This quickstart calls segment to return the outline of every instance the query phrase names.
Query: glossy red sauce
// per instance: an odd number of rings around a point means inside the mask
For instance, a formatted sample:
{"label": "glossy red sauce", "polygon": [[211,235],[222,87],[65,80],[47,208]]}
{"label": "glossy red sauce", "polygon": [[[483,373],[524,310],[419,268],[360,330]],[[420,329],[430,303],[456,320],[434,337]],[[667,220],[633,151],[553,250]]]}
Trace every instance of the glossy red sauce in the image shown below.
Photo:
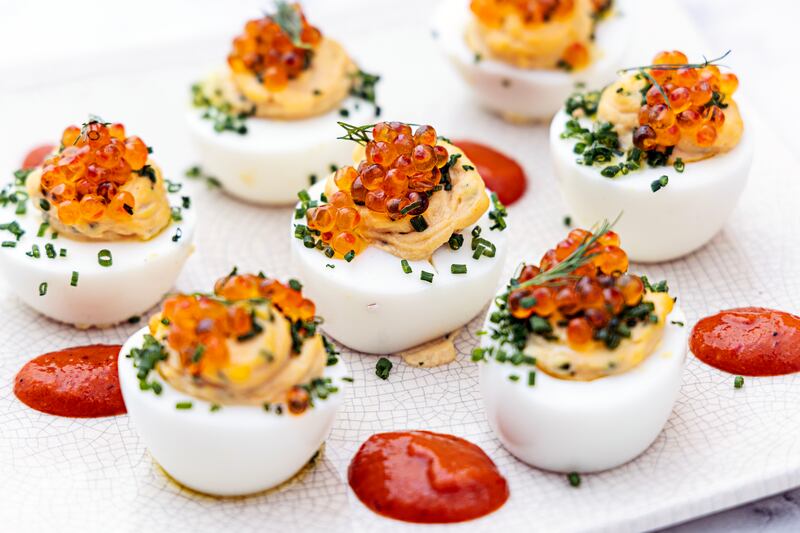
{"label": "glossy red sauce", "polygon": [[117,359],[121,345],[91,345],[64,349],[60,351],[43,354],[30,361],[20,370],[15,379],[14,392],[21,401],[33,409],[50,414],[68,417],[100,417],[124,414],[126,410],[121,393],[117,368]]}
{"label": "glossy red sauce", "polygon": [[44,144],[34,148],[27,153],[23,161],[22,168],[27,169],[38,167],[53,150],[55,146],[51,144]]}
{"label": "glossy red sauce", "polygon": [[735,374],[754,376],[779,375],[800,371],[800,317],[785,312],[757,307],[747,307],[723,311],[715,315],[701,319],[693,329],[690,340],[690,349],[698,359],[718,369]]}
{"label": "glossy red sauce", "polygon": [[511,205],[522,197],[526,189],[526,177],[522,168],[516,161],[504,154],[488,146],[475,142],[463,140],[454,140],[453,144],[462,149],[468,158],[472,161],[488,188],[497,193],[499,200],[506,205]]}
{"label": "glossy red sauce", "polygon": [[364,504],[377,513],[394,519],[420,523],[438,523],[459,522],[472,519],[488,514],[502,506],[509,496],[507,483],[489,457],[476,445],[454,436],[423,431],[376,433],[363,444],[351,462],[348,472],[349,483],[355,493]]}

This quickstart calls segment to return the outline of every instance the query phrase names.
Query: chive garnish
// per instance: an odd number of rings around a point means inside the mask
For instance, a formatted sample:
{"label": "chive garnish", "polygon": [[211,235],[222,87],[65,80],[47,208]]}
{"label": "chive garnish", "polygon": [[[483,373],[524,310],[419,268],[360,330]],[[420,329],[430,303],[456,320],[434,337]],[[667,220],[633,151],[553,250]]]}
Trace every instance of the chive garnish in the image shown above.
{"label": "chive garnish", "polygon": [[45,233],[49,226],[49,222],[42,222],[39,227],[37,234],[38,237],[43,237]]}
{"label": "chive garnish", "polygon": [[536,374],[536,372],[532,370],[533,371],[529,371],[528,378],[528,385],[532,387],[535,386]]}
{"label": "chive garnish", "polygon": [[2,243],[2,247],[7,248],[12,248],[16,247],[17,244],[16,241],[3,241]]}
{"label": "chive garnish", "polygon": [[350,262],[354,259],[355,255],[355,251],[354,250],[350,250],[347,254],[344,255],[344,259],[348,262]]}
{"label": "chive garnish", "polygon": [[31,250],[31,251],[25,253],[30,257],[37,258],[41,257],[40,256],[40,250],[37,244],[33,244]]}
{"label": "chive garnish", "polygon": [[414,216],[410,221],[412,227],[418,232],[422,232],[428,228],[428,223],[422,215]]}
{"label": "chive garnish", "polygon": [[48,258],[52,259],[56,257],[56,252],[54,246],[50,243],[46,243],[45,246],[45,251]]}
{"label": "chive garnish", "polygon": [[463,244],[464,240],[464,236],[458,233],[453,233],[450,238],[448,242],[449,245],[452,250],[456,250],[460,249]]}
{"label": "chive garnish", "polygon": [[463,264],[451,264],[451,273],[456,274],[466,274],[467,272],[467,265]]}
{"label": "chive garnish", "polygon": [[218,404],[212,404],[210,407],[209,411],[212,412],[216,412],[220,410],[221,408],[222,407]]}
{"label": "chive garnish", "polygon": [[39,286],[39,294],[40,296],[44,296],[47,292],[48,284],[47,282],[41,282]]}
{"label": "chive garnish", "polygon": [[40,199],[39,204],[42,210],[45,211],[49,211],[50,209],[50,203],[45,199]]}
{"label": "chive garnish", "polygon": [[60,248],[59,252],[59,256],[62,257],[67,257],[67,249],[63,248]]}
{"label": "chive garnish", "polygon": [[744,384],[744,380],[743,376],[739,375],[736,375],[734,381],[734,389],[738,389],[742,388]]}
{"label": "chive garnish", "polygon": [[401,261],[401,265],[402,269],[405,274],[409,274],[413,271],[411,267],[406,259],[402,259]]}
{"label": "chive garnish", "polygon": [[376,374],[380,379],[384,380],[388,379],[391,370],[393,366],[392,362],[388,358],[382,357],[376,362]]}
{"label": "chive garnish", "polygon": [[187,410],[192,408],[193,406],[192,402],[177,402],[175,406],[177,408],[175,409],[183,410]]}
{"label": "chive garnish", "polygon": [[576,472],[570,472],[567,477],[569,482],[569,484],[573,487],[579,487],[581,483],[581,479],[579,474]]}
{"label": "chive garnish", "polygon": [[424,271],[421,271],[420,279],[429,283],[432,283],[434,276],[434,274],[423,270]]}
{"label": "chive garnish", "polygon": [[516,374],[513,374],[509,375],[509,380],[513,382],[517,382],[519,380],[520,376]]}
{"label": "chive garnish", "polygon": [[111,252],[107,249],[103,249],[98,252],[98,261],[100,265],[104,267],[108,267],[112,265],[113,261]]}
{"label": "chive garnish", "polygon": [[681,173],[683,172],[685,168],[685,164],[683,160],[679,157],[677,158],[676,158],[673,164],[673,168],[674,168],[676,172]]}
{"label": "chive garnish", "polygon": [[78,284],[79,277],[79,273],[76,271],[72,271],[71,276],[70,285],[75,288]]}
{"label": "chive garnish", "polygon": [[659,179],[655,180],[651,184],[651,189],[654,193],[667,186],[669,179],[667,175],[662,175]]}

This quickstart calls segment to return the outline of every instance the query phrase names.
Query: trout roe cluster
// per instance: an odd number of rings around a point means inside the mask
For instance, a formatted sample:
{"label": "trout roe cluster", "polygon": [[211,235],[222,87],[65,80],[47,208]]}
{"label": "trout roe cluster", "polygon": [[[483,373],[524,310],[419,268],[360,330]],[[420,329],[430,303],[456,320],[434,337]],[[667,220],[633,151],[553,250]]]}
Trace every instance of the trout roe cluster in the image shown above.
{"label": "trout roe cluster", "polygon": [[[645,94],[645,102],[640,109],[638,117],[639,127],[634,131],[633,142],[639,149],[663,151],[678,144],[682,138],[687,137],[702,148],[712,146],[725,122],[725,100],[730,98],[738,86],[738,77],[732,73],[721,73],[719,68],[711,63],[697,67],[689,66],[687,56],[679,51],[663,51],[654,56],[653,67],[647,71],[655,81]],[[657,67],[664,64],[664,68]]]}
{"label": "trout roe cluster", "polygon": [[[595,333],[605,327],[627,307],[639,305],[644,294],[645,287],[641,278],[626,273],[628,266],[627,254],[621,249],[618,235],[611,230],[600,237],[585,254],[595,256],[578,268],[568,277],[550,282],[546,285],[533,285],[512,290],[508,298],[508,307],[513,317],[520,319],[529,319],[533,314],[553,322],[566,324],[566,334],[569,345],[574,348],[582,348],[595,338]],[[584,229],[575,229],[554,248],[545,253],[539,266],[525,264],[517,280],[521,284],[532,279],[540,273],[551,269],[566,258],[593,235]]]}
{"label": "trout roe cluster", "polygon": [[69,125],[62,134],[60,151],[50,156],[42,163],[41,188],[45,197],[57,210],[58,219],[64,224],[71,225],[81,222],[95,222],[107,215],[113,220],[125,221],[132,215],[136,203],[132,194],[120,189],[132,178],[131,174],[142,170],[147,163],[149,150],[146,144],[137,136],[126,137],[125,129],[122,124],[107,124],[97,121],[90,121],[81,128]]}
{"label": "trout roe cluster", "polygon": [[290,80],[295,78],[308,67],[313,49],[322,40],[322,33],[316,28],[308,23],[299,5],[280,3],[276,14],[258,19],[249,20],[245,26],[243,34],[236,37],[233,42],[233,48],[228,57],[228,64],[234,73],[249,73],[256,76],[267,90],[274,92],[284,89]]}
{"label": "trout roe cluster", "polygon": [[319,232],[323,241],[331,246],[336,254],[343,256],[351,251],[359,254],[365,243],[357,231],[362,218],[355,206],[364,206],[372,212],[385,215],[392,220],[398,220],[408,216],[422,215],[429,207],[429,196],[440,184],[442,176],[441,169],[449,162],[449,153],[445,147],[437,145],[437,133],[431,125],[418,126],[414,132],[409,125],[399,122],[380,122],[372,128],[372,138],[365,145],[365,158],[356,168],[349,166],[338,169],[333,177],[338,190],[328,199],[328,203],[307,212],[308,227]]}
{"label": "trout roe cluster", "polygon": [[161,319],[168,329],[167,344],[180,354],[182,364],[191,374],[214,373],[225,368],[229,361],[228,339],[247,340],[260,331],[260,327],[256,324],[253,310],[248,304],[249,300],[267,299],[292,322],[312,320],[315,313],[315,303],[303,297],[301,291],[271,279],[250,274],[236,274],[219,279],[215,285],[215,296],[177,294],[166,299],[163,305]]}
{"label": "trout roe cluster", "polygon": [[[471,0],[470,9],[482,24],[491,28],[499,28],[503,23],[505,18],[509,16],[518,17],[525,26],[534,26],[566,18],[572,16],[576,8],[576,0]],[[566,47],[561,58],[562,63],[571,68],[578,68],[588,65],[590,58],[589,46],[577,40]],[[609,0],[592,0],[592,6],[593,14],[608,9]]]}

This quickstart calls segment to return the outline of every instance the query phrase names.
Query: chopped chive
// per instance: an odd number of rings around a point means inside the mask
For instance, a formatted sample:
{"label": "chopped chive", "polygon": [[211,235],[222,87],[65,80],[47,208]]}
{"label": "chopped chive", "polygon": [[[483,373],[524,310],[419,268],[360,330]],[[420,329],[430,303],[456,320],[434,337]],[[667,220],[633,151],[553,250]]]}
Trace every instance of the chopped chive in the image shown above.
{"label": "chopped chive", "polygon": [[671,324],[676,325],[680,327],[682,327],[684,326],[684,322],[680,321],[673,321],[675,320],[671,321]]}
{"label": "chopped chive", "polygon": [[581,483],[581,479],[579,474],[576,472],[570,472],[567,477],[569,482],[569,484],[573,487],[579,487]]}
{"label": "chopped chive", "polygon": [[42,222],[39,227],[37,234],[38,237],[42,237],[46,234],[45,233],[49,226],[49,222]]}
{"label": "chopped chive", "polygon": [[57,254],[56,253],[54,246],[50,243],[46,243],[45,246],[45,250],[47,257],[51,259],[55,258]]}
{"label": "chopped chive", "polygon": [[[178,222],[183,221],[182,214],[182,208],[178,206],[171,207],[171,217],[173,221]],[[128,214],[133,214],[132,207]],[[124,207],[128,207],[126,204]]]}
{"label": "chopped chive", "polygon": [[103,249],[98,252],[98,261],[101,266],[108,267],[112,265],[113,261],[111,252],[107,249]]}
{"label": "chopped chive", "polygon": [[39,204],[42,210],[45,211],[49,211],[50,209],[50,203],[45,199],[40,199]]}
{"label": "chopped chive", "polygon": [[384,380],[388,379],[391,370],[393,366],[392,362],[388,358],[382,357],[376,362],[376,374],[380,379]]}
{"label": "chopped chive", "polygon": [[8,248],[12,248],[16,247],[17,244],[16,241],[3,241],[2,243],[2,247]]}
{"label": "chopped chive", "polygon": [[171,237],[172,242],[177,242],[181,239],[182,235],[182,230],[179,226],[176,230],[175,234]]}
{"label": "chopped chive", "polygon": [[210,407],[209,411],[212,412],[216,412],[220,410],[221,408],[222,407],[218,404],[212,404]]}
{"label": "chopped chive", "polygon": [[466,274],[467,272],[467,266],[464,264],[451,264],[451,273],[456,274]]}
{"label": "chopped chive", "polygon": [[350,250],[347,254],[344,255],[344,259],[348,262],[350,262],[354,259],[355,255],[355,251],[354,250]]}
{"label": "chopped chive", "polygon": [[[133,207],[127,204],[123,204],[123,210],[129,215],[133,215],[134,212]],[[175,212],[173,207],[172,213],[173,221],[175,218]]]}
{"label": "chopped chive", "polygon": [[434,274],[423,270],[424,271],[421,271],[420,279],[429,283],[432,283],[434,276]]}
{"label": "chopped chive", "polygon": [[301,282],[296,279],[289,279],[288,282],[289,287],[293,290],[297,291],[301,291],[302,290],[302,286]]}
{"label": "chopped chive", "polygon": [[651,189],[654,193],[667,186],[669,179],[667,175],[662,175],[659,179],[655,180],[651,184]]}
{"label": "chopped chive", "polygon": [[681,173],[683,172],[685,168],[685,164],[681,157],[677,157],[674,162],[673,167],[676,171],[676,172]]}
{"label": "chopped chive", "polygon": [[164,317],[165,318],[162,318],[160,322],[164,325],[166,326],[170,325],[170,321],[168,318]]}
{"label": "chopped chive", "polygon": [[182,203],[182,207],[185,209],[189,209],[191,206],[191,197],[187,196],[183,196],[181,197]]}
{"label": "chopped chive", "polygon": [[422,232],[428,228],[428,223],[422,215],[414,216],[410,221],[412,227],[418,232]]}
{"label": "chopped chive", "polygon": [[516,374],[512,374],[509,376],[509,380],[513,382],[517,382],[519,380],[520,376]]}
{"label": "chopped chive", "polygon": [[25,253],[30,257],[37,258],[41,257],[40,256],[40,250],[37,244],[33,244],[31,250],[31,251]]}
{"label": "chopped chive", "polygon": [[744,384],[744,380],[743,376],[739,375],[736,375],[734,381],[734,389],[738,389],[742,388]]}
{"label": "chopped chive", "polygon": [[75,288],[78,284],[79,277],[79,273],[76,271],[72,271],[71,276],[70,285]]}
{"label": "chopped chive", "polygon": [[175,409],[184,410],[191,409],[193,405],[192,402],[177,402],[175,406],[177,408]]}
{"label": "chopped chive", "polygon": [[404,273],[409,274],[413,271],[411,267],[406,259],[402,259],[401,262],[401,266]]}
{"label": "chopped chive", "polygon": [[572,223],[572,219],[571,216],[567,215],[563,217],[563,224],[567,227],[571,227]]}
{"label": "chopped chive", "polygon": [[39,294],[40,296],[44,296],[47,292],[48,284],[47,282],[41,282],[39,286]]}
{"label": "chopped chive", "polygon": [[135,315],[128,318],[127,321],[130,324],[136,324],[140,322],[142,317],[137,315]]}
{"label": "chopped chive", "polygon": [[335,267],[335,265],[333,264],[327,263],[329,264],[324,265],[328,268],[334,269]]}
{"label": "chopped chive", "polygon": [[309,202],[311,198],[310,197],[309,193],[304,189],[297,193],[297,195],[301,202]]}
{"label": "chopped chive", "polygon": [[528,385],[532,387],[535,386],[536,374],[536,372],[532,370],[533,371],[529,371],[528,378]]}
{"label": "chopped chive", "polygon": [[63,248],[60,248],[59,252],[59,256],[62,257],[67,257],[67,249]]}
{"label": "chopped chive", "polygon": [[205,350],[205,346],[203,344],[199,344],[196,348],[194,353],[192,357],[192,362],[194,363],[198,363],[202,358]]}
{"label": "chopped chive", "polygon": [[477,260],[484,254],[485,248],[482,244],[478,244],[473,254],[473,259]]}
{"label": "chopped chive", "polygon": [[353,383],[354,381],[355,380],[351,377],[347,376],[341,378],[343,382],[344,381],[349,383]]}
{"label": "chopped chive", "polygon": [[448,242],[449,245],[452,250],[456,250],[460,249],[463,244],[464,240],[463,235],[457,233],[453,233],[450,238]]}

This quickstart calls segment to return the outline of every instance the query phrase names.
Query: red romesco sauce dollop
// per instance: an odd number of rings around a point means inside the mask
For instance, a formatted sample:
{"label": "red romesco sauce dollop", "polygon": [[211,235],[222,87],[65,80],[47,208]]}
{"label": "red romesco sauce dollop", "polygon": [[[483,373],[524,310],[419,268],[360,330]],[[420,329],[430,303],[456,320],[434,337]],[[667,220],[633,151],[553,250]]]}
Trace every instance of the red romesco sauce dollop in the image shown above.
{"label": "red romesco sauce dollop", "polygon": [[488,146],[475,142],[463,140],[456,140],[451,142],[465,152],[467,157],[473,162],[488,188],[497,194],[500,201],[507,206],[512,204],[522,197],[526,189],[526,177],[522,168],[516,161],[504,154]]}
{"label": "red romesco sauce dollop", "polygon": [[24,403],[35,410],[54,415],[69,417],[100,417],[124,414],[126,410],[121,394],[117,366],[117,359],[121,345],[89,345],[43,354],[28,362],[16,376],[14,390],[16,396]]}
{"label": "red romesco sauce dollop", "polygon": [[24,158],[22,168],[25,169],[31,169],[40,166],[48,155],[54,151],[55,146],[51,144],[44,144],[31,149]]}
{"label": "red romesco sauce dollop", "polygon": [[757,307],[746,307],[723,311],[715,315],[701,319],[693,329],[690,340],[690,348],[694,355],[707,364],[721,370],[735,374],[754,376],[781,375],[800,371],[800,317],[785,312]]}
{"label": "red romesco sauce dollop", "polygon": [[459,522],[480,517],[500,508],[510,496],[507,483],[489,457],[478,446],[455,436],[424,431],[376,433],[363,444],[351,462],[348,472],[349,483],[355,493],[364,504],[377,513],[394,519],[420,523],[442,523]]}

